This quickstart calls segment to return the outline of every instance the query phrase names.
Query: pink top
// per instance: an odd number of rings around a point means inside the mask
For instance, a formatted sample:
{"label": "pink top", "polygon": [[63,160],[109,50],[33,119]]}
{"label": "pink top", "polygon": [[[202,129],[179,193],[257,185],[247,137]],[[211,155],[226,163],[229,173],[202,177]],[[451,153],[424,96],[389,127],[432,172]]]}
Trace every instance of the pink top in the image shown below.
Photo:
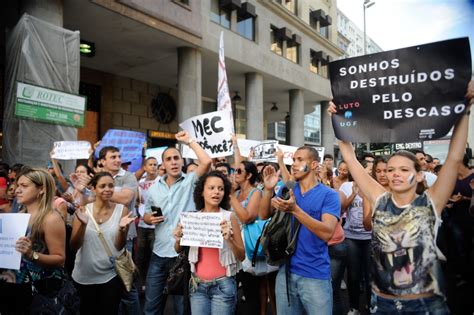
{"label": "pink top", "polygon": [[341,224],[341,220],[339,220],[336,226],[335,232],[334,233],[331,239],[329,240],[328,245],[329,246],[338,244],[342,243],[345,237],[344,232],[344,231]]}
{"label": "pink top", "polygon": [[221,265],[219,258],[219,249],[215,248],[208,248],[200,247],[198,255],[200,260],[196,264],[196,270],[195,274],[201,279],[206,280],[211,280],[222,277],[226,276],[226,268]]}

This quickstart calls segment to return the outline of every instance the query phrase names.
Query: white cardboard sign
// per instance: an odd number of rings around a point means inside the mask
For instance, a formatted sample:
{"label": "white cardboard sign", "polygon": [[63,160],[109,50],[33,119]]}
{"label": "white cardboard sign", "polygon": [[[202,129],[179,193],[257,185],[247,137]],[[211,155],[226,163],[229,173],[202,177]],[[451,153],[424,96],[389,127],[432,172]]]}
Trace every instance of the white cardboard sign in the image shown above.
{"label": "white cardboard sign", "polygon": [[222,213],[192,212],[181,212],[180,222],[183,227],[183,236],[180,243],[181,246],[209,247],[210,248],[223,248],[223,238],[220,224],[223,219]]}
{"label": "white cardboard sign", "polygon": [[10,213],[6,214],[0,214],[0,268],[15,270],[19,270],[21,261],[21,253],[15,250],[16,242],[21,236],[25,236],[30,216],[30,214],[24,213]]}
{"label": "white cardboard sign", "polygon": [[[200,115],[190,118],[181,123],[180,122],[180,127],[188,132],[192,138],[197,140],[195,141],[208,153],[211,158],[233,155],[232,138],[231,140],[232,128],[232,122],[229,115],[228,110],[221,110]],[[194,153],[188,146],[183,145],[183,157],[188,158],[197,159]]]}
{"label": "white cardboard sign", "polygon": [[84,159],[88,159],[90,155],[89,150],[90,152],[91,146],[88,141],[59,141],[54,142],[53,153],[53,159],[67,160]]}

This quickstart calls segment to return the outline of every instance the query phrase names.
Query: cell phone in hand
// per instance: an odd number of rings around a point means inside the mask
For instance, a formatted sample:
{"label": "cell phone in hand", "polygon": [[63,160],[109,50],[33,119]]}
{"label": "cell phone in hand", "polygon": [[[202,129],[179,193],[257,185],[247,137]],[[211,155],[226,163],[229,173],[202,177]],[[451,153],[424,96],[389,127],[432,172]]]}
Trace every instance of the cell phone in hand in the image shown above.
{"label": "cell phone in hand", "polygon": [[160,207],[152,206],[151,205],[151,209],[153,214],[151,214],[155,217],[159,217],[164,215],[163,214],[162,211]]}

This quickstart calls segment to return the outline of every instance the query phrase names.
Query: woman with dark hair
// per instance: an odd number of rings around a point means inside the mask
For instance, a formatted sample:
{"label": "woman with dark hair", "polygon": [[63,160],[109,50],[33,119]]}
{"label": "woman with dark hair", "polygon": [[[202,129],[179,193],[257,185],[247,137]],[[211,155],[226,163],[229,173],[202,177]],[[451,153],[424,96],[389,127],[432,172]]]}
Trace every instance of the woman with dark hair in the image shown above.
{"label": "woman with dark hair", "polygon": [[1,277],[3,281],[0,282],[0,313],[24,314],[29,312],[33,294],[37,293],[54,296],[61,287],[64,276],[63,266],[65,259],[65,226],[59,213],[53,209],[52,203],[55,192],[55,183],[51,175],[45,169],[26,169],[18,175],[16,194],[17,201],[22,207],[21,212],[30,214],[29,222],[26,237],[20,237],[16,243],[16,250],[22,254],[20,270],[10,273],[11,277],[4,273]]}
{"label": "woman with dark hair", "polygon": [[81,299],[80,314],[118,314],[119,305],[123,290],[123,284],[117,275],[112,262],[100,238],[94,221],[97,223],[114,257],[120,256],[124,249],[129,225],[136,218],[130,217],[131,213],[125,205],[112,203],[111,199],[114,191],[114,180],[111,174],[106,172],[99,172],[93,178],[91,182],[92,189],[96,196],[96,200],[77,211],[75,216],[70,244],[73,250],[77,250],[75,264],[72,276]]}
{"label": "woman with dark hair", "polygon": [[184,173],[188,174],[194,171],[198,166],[198,164],[192,161],[189,164],[188,162],[184,168]]}
{"label": "woman with dark hair", "polygon": [[258,171],[254,163],[247,161],[242,161],[239,166],[235,171],[234,184],[232,188],[236,192],[230,195],[230,204],[233,210],[236,214],[241,223],[245,224],[252,223],[258,216],[258,212],[261,196],[261,192],[255,187],[257,180],[259,177]]}
{"label": "woman with dark hair", "polygon": [[[220,171],[212,171],[200,177],[196,185],[193,195],[196,208],[205,213],[222,213],[223,217],[221,224],[221,229],[224,240],[223,249],[199,247],[190,247],[188,257],[192,272],[190,294],[191,310],[193,314],[214,314],[219,315],[234,314],[237,297],[237,284],[235,278],[238,268],[238,262],[243,260],[245,255],[243,242],[241,237],[239,225],[235,216],[229,209],[229,197],[231,190],[231,184]],[[176,240],[175,247],[176,252],[180,252],[184,249],[179,245],[184,231],[179,223],[174,232],[174,236]]]}
{"label": "woman with dark hair", "polygon": [[[259,210],[259,206],[261,199],[261,192],[256,186],[259,175],[257,167],[254,163],[247,161],[242,161],[236,169],[234,174],[233,191],[230,197],[230,202],[232,209],[239,220],[239,224],[252,224],[258,218]],[[242,282],[246,305],[249,305],[249,309],[255,310],[265,308],[266,301],[261,301],[260,296],[260,291],[261,279],[248,272],[240,271],[238,278]]]}
{"label": "woman with dark hair", "polygon": [[[378,157],[374,162],[371,175],[377,182],[385,188],[385,190],[389,191],[387,173],[387,163],[386,158]],[[371,232],[372,228],[371,206],[367,197],[363,197],[363,206],[364,212],[363,210],[364,215],[363,222],[364,229]]]}
{"label": "woman with dark hair", "polygon": [[349,181],[349,173],[347,163],[344,161],[340,161],[338,165],[337,172],[338,170],[338,176],[334,177],[332,180],[333,188],[338,191],[342,184],[348,181]]}
{"label": "woman with dark hair", "polygon": [[[357,160],[351,144],[340,140],[339,147],[352,175],[360,188],[371,204],[371,213],[373,229],[371,245],[372,255],[372,290],[371,313],[381,314],[386,313],[416,313],[445,314],[449,313],[445,300],[443,289],[443,277],[440,265],[441,255],[436,245],[436,239],[441,213],[447,203],[454,188],[457,176],[457,170],[463,158],[467,139],[470,109],[474,99],[474,82],[470,81],[466,95],[466,114],[461,116],[455,125],[446,161],[435,183],[421,194],[417,194],[417,185],[424,180],[424,175],[415,155],[406,151],[398,151],[387,160],[388,191],[365,171]],[[335,103],[331,103],[327,112],[336,113]]]}

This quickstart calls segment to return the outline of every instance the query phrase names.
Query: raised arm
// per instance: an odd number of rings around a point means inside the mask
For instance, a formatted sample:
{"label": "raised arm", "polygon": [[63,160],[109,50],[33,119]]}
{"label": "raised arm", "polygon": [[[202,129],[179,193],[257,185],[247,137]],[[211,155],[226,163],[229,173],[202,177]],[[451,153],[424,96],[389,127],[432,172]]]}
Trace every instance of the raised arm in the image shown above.
{"label": "raised arm", "polygon": [[288,170],[284,162],[284,154],[279,145],[275,154],[277,158],[278,164],[280,169],[280,173],[282,177],[283,182],[286,183],[290,180],[293,180],[293,178],[289,171]]}
{"label": "raised arm", "polygon": [[53,168],[55,174],[59,184],[60,184],[62,190],[65,191],[67,190],[69,186],[61,171],[61,169],[56,159],[54,157],[53,159],[54,152],[54,148],[50,153],[51,161]]}
{"label": "raised arm", "polygon": [[261,200],[259,206],[259,217],[262,219],[267,219],[273,215],[273,210],[271,204],[271,200],[274,194],[274,189],[278,181],[278,174],[273,167],[266,167],[263,171],[263,178],[264,188]]}
{"label": "raised arm", "polygon": [[[348,142],[339,140],[338,143],[340,151],[343,157],[343,159],[346,163],[352,176],[362,192],[369,200],[372,205],[379,196],[385,192],[384,188],[368,174],[362,166],[358,161],[354,152],[352,145]],[[331,101],[328,110],[329,114],[336,113],[336,107],[334,103]]]}
{"label": "raised arm", "polygon": [[238,168],[241,162],[242,162],[242,158],[238,144],[237,138],[236,138],[235,134],[232,134],[232,141],[234,153],[234,162],[232,166],[234,169]]}
{"label": "raised arm", "polygon": [[231,194],[230,199],[230,203],[235,213],[241,222],[245,224],[252,223],[256,219],[259,214],[259,205],[261,201],[261,192],[257,189],[255,189],[251,196],[246,208],[243,207],[240,202],[234,194]]}
{"label": "raised arm", "polygon": [[126,239],[129,227],[129,226],[135,219],[136,218],[132,216],[133,212],[129,210],[125,205],[123,208],[122,215],[121,219],[119,223],[119,228],[117,233],[116,236],[114,244],[116,249],[119,251],[123,249],[126,243]]}
{"label": "raised arm", "polygon": [[177,140],[189,146],[193,150],[196,155],[198,159],[198,166],[195,171],[198,178],[208,172],[212,162],[212,160],[206,152],[195,140],[191,138],[187,131],[179,131],[175,136]]}
{"label": "raised arm", "polygon": [[466,100],[466,114],[461,117],[455,125],[449,148],[447,157],[435,183],[428,189],[428,193],[432,199],[437,213],[440,214],[448,201],[454,188],[457,177],[457,170],[463,158],[467,140],[470,110],[474,100],[474,81],[470,81],[468,85],[467,91],[465,96]]}

